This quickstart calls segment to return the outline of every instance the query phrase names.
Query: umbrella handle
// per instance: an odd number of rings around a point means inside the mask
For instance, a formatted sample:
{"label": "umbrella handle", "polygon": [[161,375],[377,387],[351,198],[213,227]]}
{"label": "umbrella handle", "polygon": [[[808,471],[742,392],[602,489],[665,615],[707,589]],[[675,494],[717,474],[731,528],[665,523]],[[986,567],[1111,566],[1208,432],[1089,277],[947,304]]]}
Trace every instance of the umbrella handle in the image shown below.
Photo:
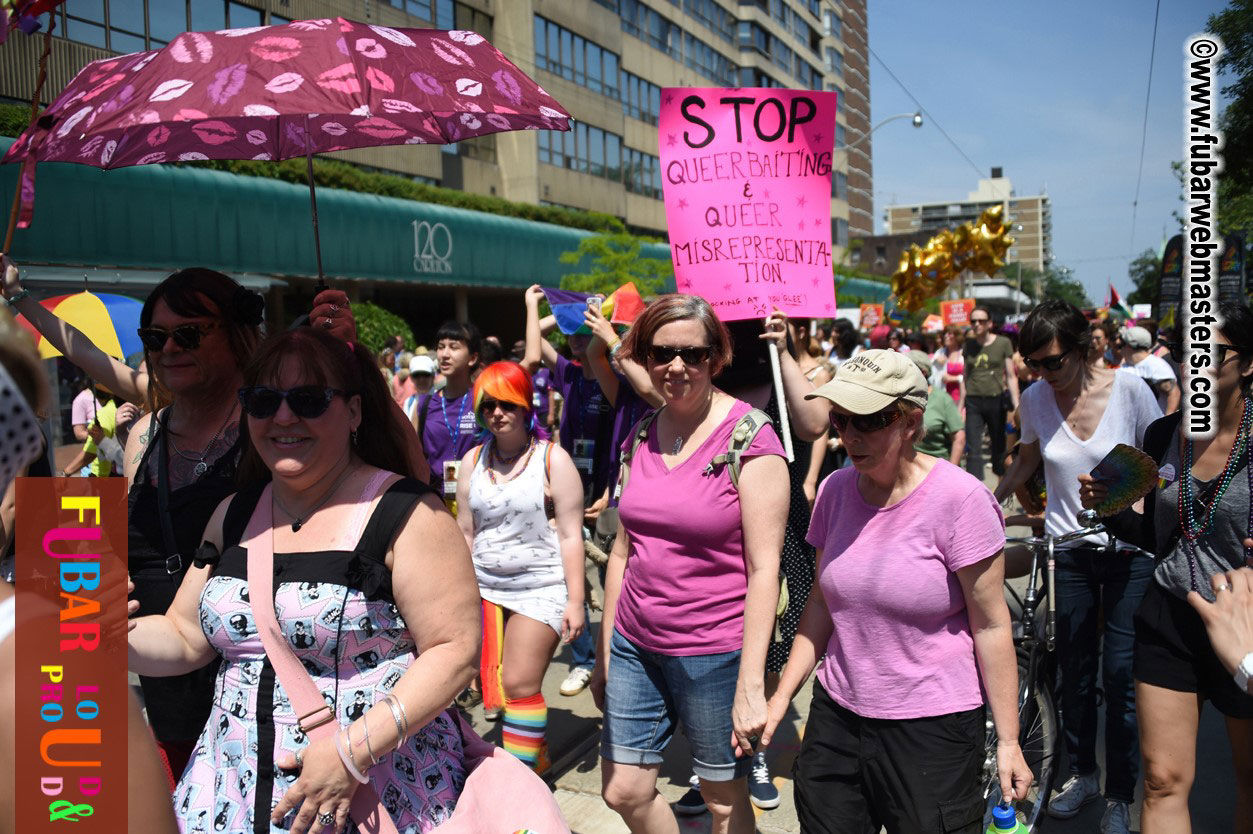
{"label": "umbrella handle", "polygon": [[[32,96],[30,111],[30,125],[28,129],[34,129],[39,110],[39,97],[47,75],[47,64],[51,49],[53,31],[55,27],[56,15],[55,11],[49,14],[49,25],[45,32],[43,48],[38,65],[39,72],[34,92]],[[11,207],[4,241],[0,251],[6,254],[10,252],[20,210],[22,186],[22,178],[19,172],[19,177],[15,187],[14,197]]]}
{"label": "umbrella handle", "polygon": [[320,247],[320,236],[313,167],[312,144],[308,115],[305,114],[306,169],[307,179],[310,192],[311,210],[318,275],[318,281],[315,287],[315,295],[329,288],[325,280]]}

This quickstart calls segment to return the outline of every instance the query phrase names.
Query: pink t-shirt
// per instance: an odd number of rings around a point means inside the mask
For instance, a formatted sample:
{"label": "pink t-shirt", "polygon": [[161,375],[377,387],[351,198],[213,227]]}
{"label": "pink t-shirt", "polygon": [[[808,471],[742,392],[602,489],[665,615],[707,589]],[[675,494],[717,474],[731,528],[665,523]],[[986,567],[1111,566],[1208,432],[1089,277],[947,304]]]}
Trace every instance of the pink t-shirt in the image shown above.
{"label": "pink t-shirt", "polygon": [[[726,418],[691,456],[670,470],[662,461],[654,422],[647,443],[640,446],[630,464],[630,475],[620,502],[620,520],[629,537],[629,558],[614,620],[616,630],[640,648],[662,655],[685,656],[723,653],[742,649],[746,574],[739,495],[726,466],[719,466],[711,475],[704,472],[713,457],[725,453],[736,422],[751,406],[736,400]],[[741,459],[785,453],[771,425],[763,427]],[[628,452],[634,438],[633,431],[622,446]]]}
{"label": "pink t-shirt", "polygon": [[818,581],[834,626],[817,678],[836,703],[865,718],[903,719],[937,716],[974,708],[984,703],[964,594],[954,571],[998,554],[1005,545],[1002,514],[990,491],[977,478],[940,459],[919,486],[903,500],[887,509],[869,505],[858,492],[856,468],[841,469],[824,480],[817,496],[807,540],[820,552]]}

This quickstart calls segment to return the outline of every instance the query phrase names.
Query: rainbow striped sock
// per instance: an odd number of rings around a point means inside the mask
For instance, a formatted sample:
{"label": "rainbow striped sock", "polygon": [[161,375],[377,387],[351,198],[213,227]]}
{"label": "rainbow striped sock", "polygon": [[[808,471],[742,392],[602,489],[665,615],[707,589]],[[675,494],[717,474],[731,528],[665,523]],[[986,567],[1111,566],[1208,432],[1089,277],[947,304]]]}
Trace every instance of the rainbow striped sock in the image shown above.
{"label": "rainbow striped sock", "polygon": [[530,697],[514,700],[506,699],[503,720],[503,743],[504,749],[532,767],[538,762],[544,741],[547,721],[547,706],[542,694],[538,693]]}

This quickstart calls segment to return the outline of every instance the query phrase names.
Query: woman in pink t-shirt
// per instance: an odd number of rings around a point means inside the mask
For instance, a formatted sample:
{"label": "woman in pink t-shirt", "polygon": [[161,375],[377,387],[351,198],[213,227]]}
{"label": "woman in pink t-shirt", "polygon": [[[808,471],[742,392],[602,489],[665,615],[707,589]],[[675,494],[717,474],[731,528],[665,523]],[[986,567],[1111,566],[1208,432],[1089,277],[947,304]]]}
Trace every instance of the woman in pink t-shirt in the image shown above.
{"label": "woman in pink t-shirt", "polygon": [[1017,670],[1009,613],[1002,593],[1004,531],[1000,511],[988,489],[958,467],[914,450],[922,431],[928,384],[915,364],[895,351],[870,349],[841,366],[833,381],[808,396],[832,401],[831,425],[840,435],[854,467],[834,472],[820,487],[808,538],[817,550],[819,594],[811,594],[778,689],[769,702],[769,719],[761,742],[767,745],[795,694],[822,657],[793,787],[802,831],[969,832],[981,831],[985,802],[981,788],[985,737],[984,692],[999,738],[996,759],[1002,793],[1024,799],[1033,778],[1018,745]]}
{"label": "woman in pink t-shirt", "polygon": [[765,663],[779,591],[778,572],[789,495],[787,470],[779,440],[767,424],[743,453],[737,490],[726,464],[713,459],[726,453],[733,431],[750,406],[713,387],[712,378],[731,361],[731,337],[708,303],[699,297],[675,294],[659,298],[641,314],[619,352],[644,364],[664,403],[633,455],[635,431],[623,444],[631,459],[620,503],[620,526],[606,574],[604,614],[596,666],[590,686],[605,717],[601,745],[604,799],[636,833],[677,830],[674,813],[656,788],[659,765],[676,725],[681,723],[692,749],[693,767],[716,831],[752,831],[754,820],[745,776],[766,722]]}

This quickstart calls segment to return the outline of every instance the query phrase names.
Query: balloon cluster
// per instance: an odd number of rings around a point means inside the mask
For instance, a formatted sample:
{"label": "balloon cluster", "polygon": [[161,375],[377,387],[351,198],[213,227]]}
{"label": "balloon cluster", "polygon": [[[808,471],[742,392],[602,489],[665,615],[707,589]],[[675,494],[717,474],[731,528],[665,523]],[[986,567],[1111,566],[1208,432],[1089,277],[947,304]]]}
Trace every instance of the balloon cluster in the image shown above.
{"label": "balloon cluster", "polygon": [[966,223],[952,230],[944,229],[931,238],[923,248],[915,244],[901,254],[898,270],[892,277],[892,289],[899,307],[910,312],[915,312],[922,308],[927,299],[939,296],[957,275],[967,269],[993,276],[1003,266],[1006,253],[1014,242],[1003,219],[1003,206],[997,205],[983,211],[976,225]]}

